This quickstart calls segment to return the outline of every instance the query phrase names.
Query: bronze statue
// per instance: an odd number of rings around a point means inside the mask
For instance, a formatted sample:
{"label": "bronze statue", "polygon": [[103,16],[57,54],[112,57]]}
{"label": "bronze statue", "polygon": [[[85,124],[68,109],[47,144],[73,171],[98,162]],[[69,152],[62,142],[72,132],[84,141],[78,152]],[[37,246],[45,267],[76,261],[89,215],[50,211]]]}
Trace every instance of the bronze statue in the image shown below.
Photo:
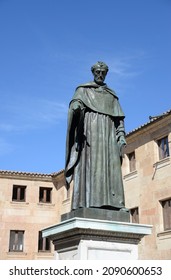
{"label": "bronze statue", "polygon": [[65,170],[66,182],[69,185],[73,178],[74,185],[72,201],[72,210],[85,207],[88,208],[101,208],[118,210],[122,210],[126,211],[124,197],[123,184],[121,171],[122,153],[123,146],[126,145],[124,125],[124,115],[115,92],[109,88],[104,82],[106,76],[108,71],[108,66],[102,62],[98,62],[90,68],[94,76],[94,81],[78,86],[72,99],[69,106],[66,151],[66,166]]}

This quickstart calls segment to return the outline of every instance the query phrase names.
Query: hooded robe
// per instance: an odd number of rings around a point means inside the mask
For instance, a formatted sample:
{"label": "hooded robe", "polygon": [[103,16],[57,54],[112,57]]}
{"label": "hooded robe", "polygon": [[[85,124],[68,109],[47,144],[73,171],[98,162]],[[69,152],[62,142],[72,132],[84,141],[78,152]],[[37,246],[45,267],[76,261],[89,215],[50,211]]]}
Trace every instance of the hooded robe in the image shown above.
{"label": "hooded robe", "polygon": [[[102,86],[97,85],[94,81],[80,86],[78,86],[70,103],[68,115],[68,123],[66,149],[66,160],[65,175],[67,184],[68,186],[73,179],[74,184],[72,200],[72,210],[84,207],[90,208],[91,207],[111,209],[120,209],[125,207],[121,167],[121,157],[118,142],[120,136],[125,135],[124,128],[124,115],[115,92],[108,88],[106,84]],[[72,106],[75,101],[80,105],[81,109],[80,113],[75,113]]]}

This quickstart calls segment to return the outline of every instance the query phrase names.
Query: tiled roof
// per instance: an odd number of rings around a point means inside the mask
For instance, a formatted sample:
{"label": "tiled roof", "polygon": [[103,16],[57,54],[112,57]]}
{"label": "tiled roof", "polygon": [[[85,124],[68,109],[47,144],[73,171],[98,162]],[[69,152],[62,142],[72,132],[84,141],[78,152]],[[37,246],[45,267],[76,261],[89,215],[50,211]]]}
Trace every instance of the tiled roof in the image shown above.
{"label": "tiled roof", "polygon": [[164,118],[170,114],[171,114],[171,110],[169,110],[160,115],[156,116],[149,116],[149,122],[146,123],[142,125],[137,128],[136,128],[133,130],[127,133],[126,136],[128,136],[135,132],[136,132],[141,129],[151,124],[152,123],[153,123],[163,118]]}
{"label": "tiled roof", "polygon": [[53,177],[61,174],[64,172],[64,169],[61,170],[57,172],[51,173],[52,178]]}
{"label": "tiled roof", "polygon": [[53,173],[49,174],[43,173],[25,172],[15,171],[1,170],[0,171],[0,175],[10,175],[14,176],[16,175],[23,176],[27,176],[39,178],[49,178],[53,176],[56,176],[62,173],[63,171],[64,170],[59,170],[61,171]]}

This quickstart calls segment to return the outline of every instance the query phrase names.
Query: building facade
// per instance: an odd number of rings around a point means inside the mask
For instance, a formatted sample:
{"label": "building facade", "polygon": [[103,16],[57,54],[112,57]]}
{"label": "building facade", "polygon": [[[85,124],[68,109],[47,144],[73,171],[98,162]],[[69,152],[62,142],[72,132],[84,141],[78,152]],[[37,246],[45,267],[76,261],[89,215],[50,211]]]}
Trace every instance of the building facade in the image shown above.
{"label": "building facade", "polygon": [[[139,246],[139,259],[171,259],[171,162],[170,158],[171,144],[171,111],[169,111],[158,117],[151,118],[149,122],[127,134],[127,145],[123,162],[122,169],[125,193],[126,207],[130,209],[131,221],[136,223],[153,225],[152,235],[143,238]],[[65,186],[64,171],[51,174],[44,174],[4,171],[0,171],[0,259],[31,259],[54,259],[54,250],[53,246],[48,239],[42,238],[40,230],[60,222],[61,214],[71,211],[70,210],[72,187],[67,191]]]}
{"label": "building facade", "polygon": [[171,259],[171,161],[170,157],[171,147],[171,110],[162,115],[152,118],[151,116],[149,122],[131,132],[127,136],[127,146],[125,150],[125,155],[123,163],[123,176],[125,192],[126,206],[130,209],[132,222],[135,222],[143,224],[149,224],[153,225],[152,235],[147,237],[143,238],[139,247],[139,259]]}
{"label": "building facade", "polygon": [[64,183],[64,176],[63,171],[53,174],[45,174],[29,173],[5,171],[0,171],[0,259],[28,259],[54,259],[54,251],[53,246],[48,239],[43,239],[41,235],[41,230],[49,226],[60,222],[60,216],[62,211],[67,212],[67,192]]}

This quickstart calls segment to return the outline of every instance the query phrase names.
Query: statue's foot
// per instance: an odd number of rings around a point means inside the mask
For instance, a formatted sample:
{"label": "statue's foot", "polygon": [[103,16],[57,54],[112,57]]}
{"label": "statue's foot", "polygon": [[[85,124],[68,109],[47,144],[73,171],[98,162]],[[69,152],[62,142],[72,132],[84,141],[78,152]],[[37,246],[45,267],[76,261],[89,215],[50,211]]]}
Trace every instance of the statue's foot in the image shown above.
{"label": "statue's foot", "polygon": [[124,207],[119,210],[125,212],[130,212],[128,208]]}

